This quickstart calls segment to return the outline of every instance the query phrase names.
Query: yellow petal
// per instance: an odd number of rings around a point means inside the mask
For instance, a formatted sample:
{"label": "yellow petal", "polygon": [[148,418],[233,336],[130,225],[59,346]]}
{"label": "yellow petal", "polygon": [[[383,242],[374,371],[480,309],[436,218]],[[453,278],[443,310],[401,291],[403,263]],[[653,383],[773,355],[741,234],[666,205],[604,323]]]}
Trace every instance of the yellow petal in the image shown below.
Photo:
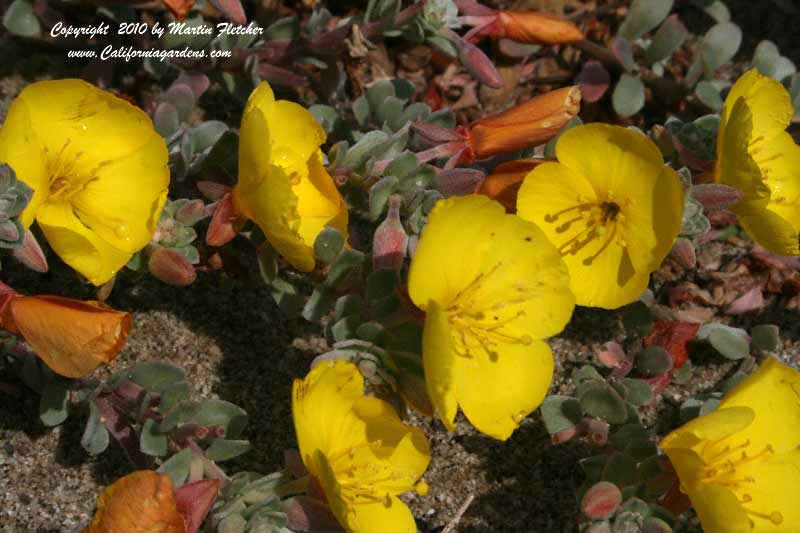
{"label": "yellow petal", "polygon": [[[240,127],[238,161],[238,181],[236,187],[244,197],[250,196],[255,188],[259,187],[270,171],[271,154],[270,133],[266,116],[269,112],[274,102],[274,96],[270,87],[266,82],[262,82],[250,95],[244,110]],[[245,210],[244,214],[249,215]]]}
{"label": "yellow petal", "polygon": [[[653,271],[657,270],[665,258],[670,252],[680,231],[682,224],[684,201],[684,196],[680,177],[671,167],[664,167],[656,183],[653,193],[653,216],[652,223],[655,230],[656,244],[652,254],[652,261],[648,270]],[[636,219],[632,217],[631,224],[627,225],[628,237],[633,242],[632,235],[636,232],[638,227]]]}
{"label": "yellow petal", "polygon": [[700,520],[704,533],[751,533],[750,519],[743,509],[736,496],[731,490],[722,486],[713,484],[704,484],[698,492],[690,492],[689,496]]}
{"label": "yellow petal", "polygon": [[519,425],[522,420],[542,403],[552,381],[554,363],[550,347],[544,341],[535,341],[528,345],[518,344],[505,344],[498,347],[496,357],[492,358],[484,352],[476,352],[470,357],[459,357],[456,366],[456,384],[458,401],[465,415],[478,430],[497,439],[506,440]]}
{"label": "yellow petal", "polygon": [[71,206],[67,203],[46,203],[40,207],[37,213],[37,220],[51,247],[62,260],[84,276],[92,283],[99,286],[111,279],[131,258],[132,254],[116,248],[102,239],[76,217]]}
{"label": "yellow petal", "polygon": [[756,413],[755,418],[746,431],[746,438],[750,440],[753,448],[759,450],[770,444],[777,455],[795,449],[800,445],[800,372],[771,357],[765,360],[757,370],[749,375],[727,393],[720,404],[719,409],[748,407]]}
{"label": "yellow petal", "polygon": [[751,531],[758,533],[774,533],[800,530],[800,508],[797,504],[797,495],[800,490],[800,449],[795,448],[782,454],[777,454],[765,461],[751,463],[741,468],[741,475],[755,479],[756,483],[748,486],[746,492],[752,501],[744,505],[745,509],[753,512],[748,514],[755,527]]}
{"label": "yellow petal", "polygon": [[770,138],[786,129],[794,114],[794,108],[789,93],[780,82],[759,73],[757,69],[753,68],[738,79],[728,94],[721,115],[723,125],[736,115],[735,108],[740,100],[745,102],[752,113],[752,136]]}
{"label": "yellow petal", "polygon": [[153,235],[166,199],[169,175],[167,150],[163,139],[153,130],[149,142],[138,151],[124,158],[112,160],[96,173],[96,178],[88,183],[83,190],[72,197],[71,201],[80,220],[101,238],[119,249],[133,254],[148,244]]}
{"label": "yellow petal", "polygon": [[348,434],[349,428],[343,426],[343,421],[354,420],[351,411],[354,402],[363,395],[364,387],[363,377],[352,363],[339,360],[323,362],[314,367],[304,379],[295,379],[293,386],[292,412],[300,453],[307,467],[312,470],[315,450],[326,452],[342,448],[341,443],[348,444],[350,438]]}
{"label": "yellow petal", "polygon": [[770,201],[791,204],[796,204],[800,202],[800,148],[788,132],[784,131],[768,141],[760,142],[751,147],[750,151],[762,174],[770,190]]}
{"label": "yellow petal", "polygon": [[321,465],[318,479],[322,487],[329,505],[334,515],[342,526],[350,533],[373,533],[378,531],[396,533],[416,533],[417,529],[412,514],[406,505],[396,497],[388,496],[380,501],[375,502],[365,498],[353,500],[347,497],[347,492],[338,481],[333,468],[327,458],[321,452],[317,451],[315,461]]}
{"label": "yellow petal", "polygon": [[304,169],[307,161],[315,154],[326,139],[324,131],[316,121],[311,113],[297,103],[284,100],[277,100],[266,117],[270,131],[270,139],[272,152],[273,164],[280,166],[290,175],[295,173],[304,174],[308,172]]}
{"label": "yellow petal", "polygon": [[450,432],[456,428],[454,422],[458,407],[455,390],[455,374],[456,356],[453,345],[448,317],[434,300],[429,300],[423,335],[423,362],[425,374],[425,381],[430,399],[439,417]]}
{"label": "yellow petal", "polygon": [[[744,203],[733,208],[739,223],[751,238],[770,252],[781,255],[800,255],[800,247],[798,247],[798,227],[791,222],[798,222],[798,208],[794,206],[785,207],[772,205],[762,206]],[[781,215],[785,213],[785,217],[791,217],[791,221]]]}
{"label": "yellow petal", "polygon": [[298,200],[297,211],[300,220],[298,232],[304,244],[312,251],[315,240],[324,228],[330,226],[342,233],[346,243],[348,234],[348,212],[347,207],[332,178],[323,165],[316,152],[308,161],[308,178],[302,177],[299,184],[293,187],[293,191]]}
{"label": "yellow petal", "polygon": [[[491,233],[493,224],[506,214],[501,205],[483,196],[457,197],[439,201],[430,213],[410,266],[408,286],[410,297],[417,307],[426,311],[430,300],[444,304],[472,282],[480,271],[488,243],[486,237]],[[470,260],[454,262],[454,258],[469,257]]]}
{"label": "yellow petal", "polygon": [[[374,467],[380,466],[393,474],[391,485],[396,486],[406,485],[409,491],[426,470],[430,461],[430,452],[427,440],[421,429],[407,425],[401,421],[393,407],[385,401],[372,397],[360,397],[353,406],[353,413],[364,422],[364,435],[358,435],[357,441],[366,442],[373,444],[367,449],[373,456],[369,462]],[[395,493],[402,492],[395,489],[386,489],[390,492]]]}
{"label": "yellow petal", "polygon": [[715,181],[731,186],[742,192],[745,203],[751,203],[755,206],[764,206],[769,200],[769,189],[765,183],[758,165],[749,152],[751,142],[754,136],[753,127],[754,115],[744,99],[738,99],[732,109],[728,120],[720,125],[717,142],[717,160],[715,164]]}
{"label": "yellow petal", "polygon": [[755,416],[754,410],[744,406],[729,406],[725,408],[720,407],[716,410],[692,420],[669,434],[660,443],[661,448],[667,450],[671,448],[692,448],[704,440],[719,440],[743,430],[753,423]]}
{"label": "yellow petal", "polygon": [[630,200],[633,208],[651,209],[654,188],[664,165],[663,157],[657,146],[645,136],[639,132],[618,126],[595,123],[572,128],[559,139],[556,148],[558,161],[591,183],[599,198],[604,199],[605,194],[612,193],[614,198]]}
{"label": "yellow petal", "polygon": [[369,503],[360,503],[354,506],[348,524],[352,533],[371,533],[380,531],[382,533],[417,533],[417,527],[410,509],[398,497],[389,497],[385,501]]}
{"label": "yellow petal", "polygon": [[474,257],[480,261],[482,275],[480,282],[472,286],[473,290],[468,298],[467,310],[483,309],[490,327],[505,323],[499,331],[511,337],[541,339],[560,333],[571,317],[576,300],[569,288],[569,275],[560,255],[539,227],[517,216],[502,214],[490,226],[489,236],[482,236],[488,245],[482,257]]}
{"label": "yellow petal", "polygon": [[315,263],[313,248],[314,241],[324,227],[330,225],[347,236],[347,208],[332,179],[322,165],[319,147],[325,140],[324,132],[309,112],[297,104],[286,101],[275,101],[271,89],[263,82],[251,95],[244,113],[240,133],[238,183],[234,189],[233,200],[237,211],[251,219],[258,225],[274,248],[296,269],[306,272],[313,270]]}
{"label": "yellow petal", "polygon": [[21,223],[27,228],[32,223],[39,206],[47,198],[48,179],[46,172],[44,147],[34,131],[28,106],[23,100],[18,98],[13,101],[0,131],[0,162],[4,162],[10,165],[16,173],[17,178],[27,184],[34,192],[33,196],[20,217]]}

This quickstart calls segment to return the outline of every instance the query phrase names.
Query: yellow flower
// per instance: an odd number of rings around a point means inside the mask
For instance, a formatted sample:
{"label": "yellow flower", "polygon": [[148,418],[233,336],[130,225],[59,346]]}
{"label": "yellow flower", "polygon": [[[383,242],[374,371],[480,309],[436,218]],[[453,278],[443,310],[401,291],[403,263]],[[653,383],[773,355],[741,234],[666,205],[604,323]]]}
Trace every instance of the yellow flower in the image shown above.
{"label": "yellow flower", "polygon": [[303,380],[295,380],[293,387],[293,417],[301,456],[308,471],[319,484],[333,513],[346,531],[358,533],[417,533],[412,513],[397,495],[416,488],[422,494],[427,486],[417,482],[431,461],[428,444],[421,430],[402,423],[391,406],[380,399],[364,396],[364,380],[353,363],[337,360],[319,363]]}
{"label": "yellow flower", "polygon": [[409,294],[414,303],[427,313],[423,332],[423,363],[428,391],[435,409],[447,428],[452,431],[458,406],[478,430],[497,439],[506,440],[529,413],[541,404],[551,384],[554,366],[551,349],[542,339],[560,332],[568,321],[574,308],[566,267],[555,249],[536,225],[506,213],[500,204],[483,196],[477,195],[439,201],[431,213],[412,260],[409,275]]}
{"label": "yellow flower", "polygon": [[800,255],[798,236],[800,229],[800,148],[786,130],[794,113],[790,95],[780,83],[759,73],[756,69],[751,69],[735,83],[725,101],[717,139],[717,160],[714,171],[714,181],[738,188],[744,195],[744,199],[732,208],[742,226],[753,239],[771,252],[783,255]]}
{"label": "yellow flower", "polygon": [[36,220],[54,251],[68,264],[96,285],[105,283],[151,240],[166,198],[169,177],[167,148],[164,141],[153,128],[151,120],[143,111],[124,100],[80,80],[67,79],[33,83],[24,89],[11,105],[0,133],[0,160],[11,165],[18,177],[34,190],[32,200],[21,215],[21,221],[26,227]]}
{"label": "yellow flower", "polygon": [[670,434],[659,444],[669,457],[679,476],[682,490],[689,496],[706,533],[756,533],[800,531],[800,508],[796,499],[800,489],[800,373],[771,357],[729,392],[715,411],[695,419]]}
{"label": "yellow flower", "polygon": [[571,286],[579,305],[613,309],[634,301],[647,287],[650,273],[657,269],[670,250],[681,226],[683,203],[683,195],[680,180],[676,172],[665,165],[659,149],[641,133],[621,127],[598,124],[592,124],[569,129],[559,140],[556,147],[558,162],[539,165],[526,178],[518,193],[517,208],[518,215],[539,225],[564,258],[571,277]]}
{"label": "yellow flower", "polygon": [[325,133],[309,112],[298,104],[283,100],[276,101],[271,88],[266,82],[262,82],[249,97],[242,119],[240,133],[238,182],[233,191],[233,200],[236,211],[254,221],[262,230],[270,243],[292,266],[301,271],[312,271],[315,265],[313,246],[315,239],[326,226],[334,227],[347,237],[348,212],[345,204],[335,184],[323,165],[319,146],[325,142]]}

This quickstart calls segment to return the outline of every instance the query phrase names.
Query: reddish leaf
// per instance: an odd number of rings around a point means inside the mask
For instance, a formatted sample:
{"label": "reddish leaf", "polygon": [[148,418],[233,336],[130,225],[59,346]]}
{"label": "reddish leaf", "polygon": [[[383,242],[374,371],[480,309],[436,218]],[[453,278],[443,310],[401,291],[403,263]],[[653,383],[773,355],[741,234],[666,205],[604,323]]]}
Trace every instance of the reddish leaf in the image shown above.
{"label": "reddish leaf", "polygon": [[655,345],[663,348],[672,355],[673,361],[673,367],[677,369],[682,367],[688,359],[688,344],[694,339],[699,328],[699,324],[694,324],[686,322],[674,321],[656,321],[652,330],[644,339],[644,345],[647,346]]}
{"label": "reddish leaf", "polygon": [[196,533],[216,499],[219,491],[220,481],[216,479],[202,480],[186,484],[173,491],[178,512],[183,518],[186,529],[186,533]]}

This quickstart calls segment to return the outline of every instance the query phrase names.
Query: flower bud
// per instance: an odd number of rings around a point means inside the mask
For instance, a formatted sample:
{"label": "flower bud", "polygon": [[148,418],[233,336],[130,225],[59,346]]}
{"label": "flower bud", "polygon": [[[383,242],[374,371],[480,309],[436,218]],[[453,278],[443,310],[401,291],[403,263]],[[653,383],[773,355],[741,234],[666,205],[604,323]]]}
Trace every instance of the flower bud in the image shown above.
{"label": "flower bud", "polygon": [[499,164],[494,170],[492,174],[486,177],[477,192],[493,199],[503,205],[508,213],[516,213],[517,194],[526,176],[537,166],[547,160],[541,159],[521,159]]}
{"label": "flower bud", "polygon": [[174,490],[174,496],[177,510],[184,520],[185,528],[185,533],[196,533],[199,529],[202,523],[215,501],[219,492],[220,484],[220,480],[216,479],[207,479],[185,484]]}
{"label": "flower bud", "polygon": [[485,178],[485,174],[480,170],[468,168],[456,168],[448,170],[444,170],[438,173],[436,177],[436,189],[446,198],[453,196],[461,196],[478,192],[479,187]]}
{"label": "flower bud", "polygon": [[689,240],[685,238],[680,238],[676,240],[671,251],[670,256],[683,267],[687,269],[693,269],[696,265],[696,254],[694,244]]}
{"label": "flower bud", "polygon": [[743,196],[742,192],[731,186],[716,183],[694,185],[691,189],[691,195],[702,204],[705,209],[728,209],[742,200]]}
{"label": "flower bud", "polygon": [[400,220],[400,206],[403,198],[398,195],[392,195],[389,200],[389,205],[386,218],[377,228],[373,240],[373,270],[399,270],[402,266],[408,244],[408,236],[404,229]]}
{"label": "flower bud", "polygon": [[196,271],[188,258],[174,250],[161,247],[157,247],[151,254],[148,261],[148,268],[151,274],[165,283],[176,286],[187,286],[194,282],[196,278]]}
{"label": "flower bud", "polygon": [[46,258],[38,242],[30,229],[26,229],[23,243],[21,247],[13,249],[12,253],[15,258],[28,268],[39,273],[46,273],[49,269]]}
{"label": "flower bud", "polygon": [[466,128],[466,142],[467,148],[462,156],[461,163],[466,163],[498,154],[520,150],[541,144],[556,136],[568,122],[578,113],[581,96],[580,87],[571,86],[537,96],[520,105],[503,112],[476,120]]}
{"label": "flower bud", "polygon": [[604,519],[610,517],[618,508],[622,501],[622,494],[618,487],[612,483],[605,481],[600,481],[591,487],[583,496],[580,507],[582,512],[589,518],[594,519]]}
{"label": "flower bud", "polygon": [[218,201],[213,213],[206,235],[206,243],[211,246],[221,246],[234,239],[238,233],[240,222],[238,218],[231,193],[225,193]]}
{"label": "flower bud", "polygon": [[490,87],[495,89],[503,87],[504,81],[497,70],[496,66],[486,54],[476,46],[460,38],[456,43],[459,54],[459,59],[462,64],[476,80]]}

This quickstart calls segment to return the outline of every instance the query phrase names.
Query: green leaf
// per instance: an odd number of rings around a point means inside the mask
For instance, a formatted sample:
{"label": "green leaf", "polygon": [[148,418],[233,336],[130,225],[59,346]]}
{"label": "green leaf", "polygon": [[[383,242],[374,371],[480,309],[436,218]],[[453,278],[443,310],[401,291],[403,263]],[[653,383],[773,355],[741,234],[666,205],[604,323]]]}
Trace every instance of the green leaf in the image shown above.
{"label": "green leaf", "polygon": [[386,132],[379,130],[374,130],[367,133],[360,138],[357,143],[350,148],[344,158],[343,164],[351,167],[355,169],[359,169],[366,163],[369,158],[374,156],[384,149],[391,137]]}
{"label": "green leaf", "polygon": [[577,389],[577,396],[584,411],[591,416],[606,420],[612,424],[620,424],[625,422],[627,418],[628,412],[626,403],[612,387],[603,381],[596,381],[587,381],[579,385]]}
{"label": "green leaf", "polygon": [[700,56],[706,78],[712,78],[718,68],[728,63],[734,56],[740,47],[742,39],[742,31],[737,25],[731,22],[722,22],[711,28],[705,35],[699,49]]}
{"label": "green leaf", "polygon": [[541,406],[541,414],[546,429],[550,435],[575,427],[579,423],[583,416],[583,410],[580,403],[577,399],[568,396],[556,395],[552,395],[547,397]]}
{"label": "green leaf", "polygon": [[385,327],[380,322],[374,321],[366,322],[359,325],[356,330],[356,337],[363,340],[376,344],[379,344],[383,339],[385,335]]}
{"label": "green leaf", "polygon": [[242,432],[246,426],[248,421],[248,415],[243,409],[227,401],[216,399],[208,399],[201,402],[195,415],[189,421],[202,426],[221,426],[224,430],[224,434],[226,438],[237,438]]}
{"label": "green leaf", "polygon": [[180,403],[189,399],[190,393],[189,384],[184,381],[182,382],[178,382],[168,386],[160,392],[160,399],[159,408],[162,413],[167,413]]}
{"label": "green leaf", "polygon": [[36,37],[41,35],[41,25],[33,10],[33,3],[27,0],[14,0],[8,7],[3,17],[3,25],[11,34],[24,37]]}
{"label": "green leaf", "polygon": [[367,278],[366,291],[367,301],[371,302],[379,300],[395,294],[400,282],[397,272],[393,270],[380,270],[370,273]]}
{"label": "green leaf", "polygon": [[766,76],[772,76],[775,71],[777,64],[777,62],[781,56],[778,47],[772,41],[766,40],[762,40],[756,47],[753,57],[753,66],[758,69],[760,73]]}
{"label": "green leaf", "polygon": [[330,227],[325,227],[319,234],[315,240],[314,245],[314,254],[316,259],[323,263],[328,264],[332,263],[340,253],[343,248],[345,241],[344,236],[337,229]]}
{"label": "green leaf", "polygon": [[626,387],[628,391],[627,401],[635,406],[642,406],[651,402],[653,398],[653,388],[647,381],[638,379],[625,378],[621,381]]}
{"label": "green leaf", "polygon": [[629,455],[618,452],[613,452],[609,457],[605,465],[602,477],[602,480],[611,482],[621,488],[631,486],[637,484],[640,480],[636,462]]}
{"label": "green leaf", "polygon": [[736,360],[744,359],[750,353],[748,336],[745,331],[740,329],[716,323],[704,324],[698,331],[696,339],[708,341],[720,354],[729,359]]}
{"label": "green leaf", "polygon": [[606,381],[603,377],[596,369],[596,368],[590,365],[585,365],[572,371],[571,379],[576,383],[574,384],[579,385],[587,381]]}
{"label": "green leaf", "polygon": [[51,427],[56,426],[64,422],[68,415],[68,398],[69,396],[67,383],[61,379],[55,379],[46,383],[43,388],[39,404],[39,418],[45,426]]}
{"label": "green leaf", "polygon": [[291,40],[297,37],[300,30],[298,18],[295,16],[280,18],[267,27],[264,32],[263,37],[266,41],[286,41]]}
{"label": "green leaf", "polygon": [[361,317],[357,315],[351,315],[343,318],[335,323],[331,326],[331,333],[335,342],[341,342],[350,339],[355,338],[357,329],[361,322]]}
{"label": "green leaf", "polygon": [[228,129],[228,127],[225,123],[220,121],[210,120],[203,123],[189,131],[193,147],[195,152],[202,152],[214,146]]}
{"label": "green leaf", "polygon": [[384,176],[393,176],[399,179],[402,179],[410,175],[419,168],[420,165],[416,155],[410,152],[403,152],[400,156],[395,159],[388,165],[383,173]]}
{"label": "green leaf", "polygon": [[153,124],[157,132],[167,140],[180,128],[180,118],[176,108],[171,102],[161,102],[157,106],[153,116]]}
{"label": "green leaf", "polygon": [[627,16],[620,27],[619,34],[628,40],[633,41],[649,31],[655,28],[667,17],[673,6],[674,0],[634,0],[630,8]]}
{"label": "green leaf", "polygon": [[643,349],[636,359],[636,366],[637,370],[647,377],[652,377],[660,375],[670,371],[673,367],[673,360],[671,354],[661,347],[656,345],[651,345]]}
{"label": "green leaf", "polygon": [[695,94],[702,103],[710,108],[711,110],[719,112],[722,108],[724,103],[720,95],[720,91],[712,82],[704,81],[700,81],[695,88]]}
{"label": "green leaf", "polygon": [[373,113],[377,114],[387,98],[396,96],[395,88],[391,81],[383,79],[385,80],[378,80],[369,87],[366,92],[366,97],[370,108]]}
{"label": "green leaf", "polygon": [[731,20],[731,16],[730,11],[723,1],[719,0],[716,0],[709,3],[705,8],[705,12],[707,13],[718,22],[727,22]]}
{"label": "green leaf", "polygon": [[612,97],[612,101],[615,112],[622,117],[628,117],[633,115],[640,111],[644,106],[645,102],[645,88],[640,78],[636,76],[624,73],[621,77],[614,90]]}
{"label": "green leaf", "polygon": [[369,211],[370,219],[374,221],[379,219],[385,209],[389,198],[399,184],[399,179],[394,176],[387,176],[382,178],[374,184],[372,186],[369,191]]}
{"label": "green leaf", "polygon": [[110,435],[101,418],[100,413],[93,399],[89,404],[90,412],[84,432],[81,439],[81,445],[90,455],[98,455],[107,449],[110,441]]}
{"label": "green leaf", "polygon": [[177,453],[164,462],[158,469],[157,472],[167,475],[171,478],[174,488],[180,487],[189,479],[191,465],[193,454],[192,450],[187,448]]}
{"label": "green leaf", "polygon": [[251,449],[251,443],[247,440],[214,439],[206,450],[206,456],[213,461],[225,461],[241,455],[245,453]]}
{"label": "green leaf", "polygon": [[751,331],[752,342],[752,346],[754,350],[760,353],[777,351],[780,344],[780,331],[778,325],[766,324],[754,326]]}
{"label": "green leaf", "polygon": [[672,15],[666,19],[656,33],[650,45],[645,52],[646,59],[651,64],[670,58],[674,52],[680,48],[690,34],[677,15]]}
{"label": "green leaf", "polygon": [[330,134],[336,126],[336,124],[339,120],[339,114],[332,106],[317,104],[308,108],[308,110],[322,127],[327,134]]}
{"label": "green leaf", "polygon": [[162,433],[158,430],[158,423],[152,419],[147,419],[142,426],[139,445],[140,449],[144,454],[158,457],[166,455],[168,448],[168,442],[166,434]]}
{"label": "green leaf", "polygon": [[362,95],[355,99],[353,103],[352,107],[357,123],[362,127],[366,126],[368,120],[370,116],[370,108],[369,103],[365,95]]}
{"label": "green leaf", "polygon": [[127,377],[129,380],[152,392],[161,392],[177,382],[181,382],[186,380],[185,370],[163,361],[147,361],[149,362],[140,363],[128,372]]}

